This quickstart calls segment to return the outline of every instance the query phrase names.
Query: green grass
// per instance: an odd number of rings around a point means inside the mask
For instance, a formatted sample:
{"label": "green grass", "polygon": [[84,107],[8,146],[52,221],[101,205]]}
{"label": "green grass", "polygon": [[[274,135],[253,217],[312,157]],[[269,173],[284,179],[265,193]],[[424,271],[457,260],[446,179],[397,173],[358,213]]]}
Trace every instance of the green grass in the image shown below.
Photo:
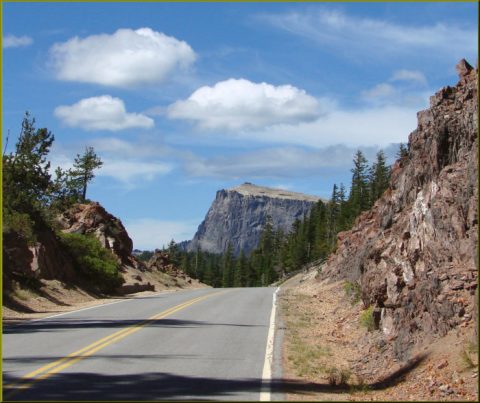
{"label": "green grass", "polygon": [[469,342],[461,352],[460,354],[460,358],[463,365],[465,369],[469,369],[476,368],[478,365],[478,359],[476,363],[472,358],[472,354],[474,356],[478,356],[478,345],[471,342]]}
{"label": "green grass", "polygon": [[370,306],[370,307],[363,311],[360,315],[360,317],[359,321],[361,326],[365,327],[369,331],[371,331],[375,330],[375,326],[373,314],[373,306]]}
{"label": "green grass", "polygon": [[298,376],[302,377],[307,376],[313,377],[325,373],[326,367],[322,362],[322,358],[330,356],[331,354],[330,350],[319,345],[313,345],[307,344],[299,338],[294,336],[292,342],[290,352],[288,359],[292,362]]}
{"label": "green grass", "polygon": [[344,283],[343,287],[346,294],[351,300],[351,304],[354,305],[358,303],[360,301],[361,297],[361,288],[359,284],[355,282],[352,282],[348,281]]}

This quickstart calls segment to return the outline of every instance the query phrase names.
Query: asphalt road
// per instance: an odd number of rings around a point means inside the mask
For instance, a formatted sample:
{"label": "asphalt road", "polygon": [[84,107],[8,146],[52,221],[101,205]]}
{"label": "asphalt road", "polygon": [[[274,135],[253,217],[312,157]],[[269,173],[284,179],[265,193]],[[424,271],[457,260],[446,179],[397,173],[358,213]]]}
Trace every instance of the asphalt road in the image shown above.
{"label": "asphalt road", "polygon": [[238,400],[259,400],[262,384],[262,379],[274,288],[244,288],[240,289],[203,289],[159,294],[143,298],[127,299],[119,302],[61,315],[18,326],[3,327],[3,400]]}

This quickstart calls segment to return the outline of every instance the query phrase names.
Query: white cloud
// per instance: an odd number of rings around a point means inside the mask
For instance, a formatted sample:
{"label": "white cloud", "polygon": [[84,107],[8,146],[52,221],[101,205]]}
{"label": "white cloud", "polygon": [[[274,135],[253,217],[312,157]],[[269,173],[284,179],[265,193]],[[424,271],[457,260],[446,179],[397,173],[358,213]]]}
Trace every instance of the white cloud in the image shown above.
{"label": "white cloud", "polygon": [[305,146],[315,148],[321,148],[341,144],[351,147],[368,146],[383,146],[393,143],[406,142],[411,131],[415,130],[417,123],[417,114],[419,102],[422,101],[422,108],[428,106],[428,97],[420,99],[413,99],[404,105],[392,103],[371,103],[366,107],[355,109],[350,109],[339,107],[311,122],[302,122],[295,124],[280,124],[264,128],[227,132],[208,132],[201,136],[194,137],[190,134],[183,140],[191,142],[196,140],[210,144],[229,146],[234,142],[243,147],[247,144],[267,144]]}
{"label": "white cloud", "polygon": [[2,44],[3,48],[11,48],[28,46],[32,44],[33,43],[33,39],[31,37],[27,36],[22,36],[18,37],[14,35],[6,35],[2,40]]}
{"label": "white cloud", "polygon": [[63,43],[56,43],[50,50],[51,59],[57,78],[63,80],[85,82],[118,87],[131,87],[162,82],[178,70],[186,70],[196,59],[195,53],[187,43],[148,28],[134,29],[120,29],[111,35],[107,34],[93,35],[83,39],[75,37]]}
{"label": "white cloud", "polygon": [[307,150],[297,147],[282,147],[268,148],[234,155],[209,158],[194,157],[186,161],[185,170],[190,176],[207,177],[215,177],[232,179],[253,178],[293,178],[302,175],[318,174],[320,168],[344,166],[349,163],[353,154],[352,150],[344,146],[340,146],[317,150]]}
{"label": "white cloud", "polygon": [[[268,148],[227,156],[219,156],[207,158],[193,156],[185,161],[184,169],[190,177],[211,177],[231,180],[258,179],[269,179],[286,180],[316,176],[322,173],[347,172],[352,165],[352,160],[357,148],[343,145],[337,145],[316,149],[288,146]],[[360,147],[369,161],[373,161],[379,149],[376,145],[367,147]],[[383,147],[389,157],[396,148],[390,144]],[[288,190],[291,186],[283,184],[278,184],[273,187],[282,188]]]}
{"label": "white cloud", "polygon": [[379,19],[365,18],[349,15],[339,11],[321,8],[304,12],[292,12],[280,14],[264,14],[257,16],[260,20],[293,34],[307,38],[332,49],[348,49],[348,54],[375,56],[383,58],[394,53],[400,53],[404,51],[421,51],[430,50],[429,55],[450,56],[457,60],[463,57],[477,54],[477,28],[467,28],[439,23],[421,26],[407,25],[402,25]]}
{"label": "white cloud", "polygon": [[155,122],[150,118],[141,114],[127,112],[124,103],[121,99],[112,97],[107,94],[102,96],[94,97],[83,99],[76,103],[70,106],[60,106],[55,108],[54,115],[62,121],[66,125],[72,127],[79,127],[86,130],[104,130],[115,131],[133,128],[152,128]]}
{"label": "white cloud", "polygon": [[417,121],[416,116],[419,108],[393,105],[385,105],[353,110],[339,108],[315,121],[296,125],[280,125],[267,129],[260,133],[248,133],[249,138],[272,142],[301,145],[320,148],[338,144],[342,144],[353,147],[364,146],[382,146],[392,143],[406,142],[409,133],[416,128]]}
{"label": "white cloud", "polygon": [[205,86],[198,89],[186,100],[178,101],[168,107],[167,116],[173,119],[185,119],[194,121],[201,129],[221,129],[232,130],[260,128],[282,123],[295,123],[313,120],[322,114],[320,103],[313,97],[308,95],[305,91],[289,85],[274,86],[266,83],[254,83],[244,79],[231,79],[214,84],[214,87]]}
{"label": "white cloud", "polygon": [[393,96],[397,93],[394,87],[387,83],[381,83],[368,90],[362,91],[362,97],[368,100],[373,100],[389,98]]}
{"label": "white cloud", "polygon": [[128,219],[124,224],[130,237],[131,237],[135,248],[142,250],[153,250],[168,245],[172,238],[177,242],[192,239],[195,232],[201,219],[188,221],[180,221],[162,220],[149,218],[135,219]]}
{"label": "white cloud", "polygon": [[426,85],[427,81],[425,76],[422,72],[413,70],[399,70],[395,71],[390,79],[390,81],[404,81],[422,84],[422,85]]}
{"label": "white cloud", "polygon": [[164,162],[146,161],[142,161],[134,159],[127,160],[123,159],[105,158],[103,160],[104,164],[97,174],[99,176],[106,176],[111,177],[131,187],[135,187],[137,183],[154,180],[158,176],[164,175],[170,172],[174,168],[171,164]]}
{"label": "white cloud", "polygon": [[103,137],[94,139],[90,143],[98,151],[114,155],[118,158],[156,158],[168,156],[173,153],[173,150],[169,147],[163,144],[159,144],[154,141],[157,140],[150,137],[144,139],[136,137],[134,142],[127,141],[114,137]]}

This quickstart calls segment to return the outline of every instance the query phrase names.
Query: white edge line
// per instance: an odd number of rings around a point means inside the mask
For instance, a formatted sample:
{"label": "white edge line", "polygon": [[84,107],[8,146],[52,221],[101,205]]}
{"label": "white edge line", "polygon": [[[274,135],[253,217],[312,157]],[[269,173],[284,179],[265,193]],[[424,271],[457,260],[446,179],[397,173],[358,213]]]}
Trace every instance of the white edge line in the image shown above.
{"label": "white edge line", "polygon": [[[132,301],[137,298],[135,297],[132,298],[124,299],[121,300],[103,304],[99,304],[75,310],[70,311],[66,311],[61,313],[45,317],[33,319],[28,320],[24,322],[16,324],[3,324],[11,328],[16,327],[26,326],[31,323],[57,317],[88,310],[102,307],[124,302]],[[173,292],[173,290],[163,290],[158,293],[144,297],[142,298],[152,298],[156,296],[161,294]]]}
{"label": "white edge line", "polygon": [[262,381],[260,394],[259,401],[271,401],[271,388],[272,366],[273,362],[274,342],[275,325],[276,309],[276,297],[280,287],[278,287],[273,294],[272,303],[272,308],[270,318],[265,357],[262,375]]}

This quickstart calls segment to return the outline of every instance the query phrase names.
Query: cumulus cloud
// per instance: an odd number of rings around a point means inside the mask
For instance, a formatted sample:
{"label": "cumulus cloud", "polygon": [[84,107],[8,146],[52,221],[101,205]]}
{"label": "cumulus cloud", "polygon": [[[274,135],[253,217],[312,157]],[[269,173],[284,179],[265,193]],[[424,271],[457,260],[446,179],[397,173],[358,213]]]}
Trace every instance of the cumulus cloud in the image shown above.
{"label": "cumulus cloud", "polygon": [[196,59],[195,52],[187,43],[148,28],[134,29],[120,29],[112,34],[91,35],[85,38],[74,37],[66,42],[54,44],[50,51],[51,61],[57,78],[61,80],[84,82],[119,87],[130,87],[163,82],[170,75],[180,69],[186,70]]}
{"label": "cumulus cloud", "polygon": [[[219,156],[207,158],[195,156],[185,161],[184,168],[189,176],[196,177],[212,177],[233,180],[241,180],[245,178],[260,179],[282,179],[287,180],[302,177],[318,176],[320,172],[347,172],[352,163],[353,156],[357,148],[343,145],[336,145],[317,149],[289,146],[267,148],[228,156]],[[380,148],[376,146],[360,147],[368,159],[372,162]],[[383,148],[392,161],[392,157],[398,148],[392,145],[387,145]],[[275,187],[289,189],[289,185],[276,185]]]}
{"label": "cumulus cloud", "polygon": [[248,133],[251,139],[260,139],[264,141],[308,146],[319,148],[339,144],[355,147],[362,146],[383,146],[392,143],[406,142],[411,131],[415,129],[417,121],[416,117],[418,108],[398,105],[382,105],[353,110],[339,108],[325,116],[312,122],[303,123],[296,125],[281,125],[266,129],[260,133]]}
{"label": "cumulus cloud", "polygon": [[177,242],[185,240],[192,239],[194,234],[201,219],[188,221],[179,221],[163,220],[151,218],[143,218],[139,219],[130,219],[123,223],[133,241],[134,247],[141,250],[153,250],[168,245],[172,238]]}
{"label": "cumulus cloud", "polygon": [[116,131],[133,128],[143,128],[145,129],[154,127],[154,121],[150,118],[141,114],[127,112],[124,103],[121,99],[112,97],[107,94],[102,96],[94,97],[83,99],[70,106],[60,106],[54,109],[54,115],[62,121],[66,125],[72,127],[78,127],[87,130],[103,130]]}
{"label": "cumulus cloud", "polygon": [[[420,52],[427,49],[436,52],[428,54],[443,56],[447,55],[457,60],[462,57],[477,54],[477,31],[475,27],[468,28],[449,24],[438,23],[430,25],[417,26],[396,24],[385,20],[352,16],[337,10],[322,8],[299,12],[292,12],[277,14],[263,14],[256,17],[262,21],[293,34],[307,38],[327,47],[336,49],[341,48],[348,48],[349,54],[374,56],[385,58],[386,54],[399,53],[406,51]],[[364,52],[367,48],[369,52]]]}
{"label": "cumulus cloud", "polygon": [[426,85],[427,81],[425,76],[422,72],[414,70],[408,70],[402,69],[404,70],[398,70],[394,72],[390,80],[391,81],[404,81],[422,84],[422,85]]}
{"label": "cumulus cloud", "polygon": [[167,116],[173,119],[185,119],[193,121],[202,129],[220,129],[233,130],[259,128],[267,127],[271,125],[312,121],[322,114],[321,107],[319,101],[302,90],[290,85],[275,86],[265,83],[254,83],[245,79],[230,79],[215,84],[213,87],[205,86],[198,89],[185,100],[177,101],[168,107]]}
{"label": "cumulus cloud", "polygon": [[[230,132],[208,132],[201,136],[194,137],[190,134],[184,138],[183,142],[191,141],[207,142],[228,146],[234,141],[243,147],[245,143],[256,144],[295,145],[316,148],[321,148],[341,144],[353,147],[366,146],[383,146],[393,143],[407,142],[410,131],[416,129],[418,105],[421,101],[427,106],[428,96],[413,100],[407,104],[403,105],[391,103],[370,103],[364,107],[355,109],[340,107],[331,110],[326,114],[313,121],[294,124],[280,124],[263,128]],[[177,134],[175,140],[182,142],[182,134]]]}
{"label": "cumulus cloud", "polygon": [[33,39],[31,37],[27,36],[22,36],[18,37],[14,35],[6,35],[2,40],[2,44],[3,48],[11,48],[28,46],[32,44],[33,43]]}

